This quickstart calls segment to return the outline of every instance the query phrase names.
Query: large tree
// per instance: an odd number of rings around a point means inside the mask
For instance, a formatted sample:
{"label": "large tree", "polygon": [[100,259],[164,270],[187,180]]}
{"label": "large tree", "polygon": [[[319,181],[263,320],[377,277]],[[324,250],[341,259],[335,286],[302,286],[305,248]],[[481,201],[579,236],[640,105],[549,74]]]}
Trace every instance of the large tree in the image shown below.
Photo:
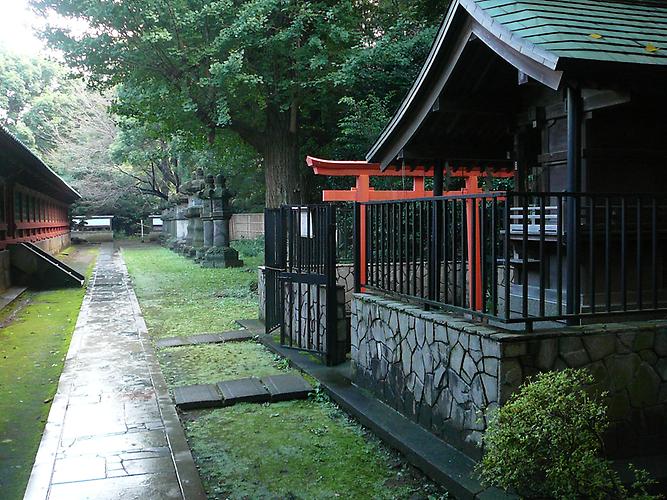
{"label": "large tree", "polygon": [[54,12],[66,18],[82,21],[89,27],[82,33],[76,33],[64,26],[50,26],[44,35],[93,86],[104,89],[122,84],[124,95],[117,101],[116,112],[160,125],[166,133],[185,132],[205,137],[213,145],[221,129],[230,128],[260,153],[264,162],[267,205],[273,206],[286,202],[302,202],[309,197],[309,183],[300,148],[306,135],[314,144],[327,144],[335,134],[340,108],[338,101],[343,94],[332,76],[347,58],[350,49],[362,42],[364,21],[360,0],[126,0],[113,2],[100,0],[32,0],[32,5],[45,14]]}

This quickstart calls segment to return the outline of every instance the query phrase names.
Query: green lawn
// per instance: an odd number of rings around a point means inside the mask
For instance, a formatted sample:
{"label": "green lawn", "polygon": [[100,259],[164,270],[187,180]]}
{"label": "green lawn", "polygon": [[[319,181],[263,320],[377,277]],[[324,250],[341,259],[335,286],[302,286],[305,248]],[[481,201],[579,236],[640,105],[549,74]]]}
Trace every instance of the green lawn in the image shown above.
{"label": "green lawn", "polygon": [[[259,405],[243,404],[229,408],[183,413],[182,417],[189,442],[206,489],[210,498],[440,498],[447,495],[333,404],[319,392],[310,400]],[[221,270],[201,268],[191,261],[165,249],[154,246],[127,245],[123,251],[152,338],[236,329],[235,319],[257,317],[256,266],[262,261],[252,243],[238,248],[251,251],[255,256],[241,255],[249,268]],[[168,384],[172,387],[290,371],[285,361],[276,357],[260,344],[252,342],[158,349],[158,356]]]}
{"label": "green lawn", "polygon": [[243,257],[247,267],[232,269],[204,269],[167,249],[153,245],[130,244],[123,246],[123,253],[135,291],[140,300],[143,313],[150,320],[151,334],[155,337],[165,337],[232,330],[240,328],[233,321],[237,319],[257,317],[257,267],[262,260],[261,256]]}
{"label": "green lawn", "polygon": [[[84,294],[84,288],[69,288],[55,291],[28,292],[0,315],[0,497],[9,500],[22,498],[56,389]],[[62,259],[90,275],[98,247],[73,247],[64,252]]]}

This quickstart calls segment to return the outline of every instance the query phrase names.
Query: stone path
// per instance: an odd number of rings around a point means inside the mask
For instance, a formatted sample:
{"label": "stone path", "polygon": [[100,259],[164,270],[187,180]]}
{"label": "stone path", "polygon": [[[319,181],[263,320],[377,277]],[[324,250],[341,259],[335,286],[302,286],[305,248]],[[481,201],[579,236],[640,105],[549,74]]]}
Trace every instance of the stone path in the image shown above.
{"label": "stone path", "polygon": [[152,348],[136,297],[128,282],[127,272],[121,256],[109,243],[101,247],[94,275],[86,293],[66,361],[25,495],[26,499],[197,499],[204,499],[205,495],[181,426]]}

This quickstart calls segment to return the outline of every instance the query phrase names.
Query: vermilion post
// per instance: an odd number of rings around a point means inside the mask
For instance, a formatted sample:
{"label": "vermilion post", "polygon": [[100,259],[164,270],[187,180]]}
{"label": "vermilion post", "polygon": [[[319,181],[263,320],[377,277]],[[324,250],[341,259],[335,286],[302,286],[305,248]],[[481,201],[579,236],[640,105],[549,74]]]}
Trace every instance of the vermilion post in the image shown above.
{"label": "vermilion post", "polygon": [[[481,259],[481,234],[479,221],[473,226],[473,210],[477,210],[480,202],[474,198],[467,201],[467,226],[468,274],[470,307],[474,310],[482,310],[483,291],[482,286]],[[466,194],[471,194],[480,193],[478,180],[478,176],[471,176],[466,178],[466,186],[465,190]],[[473,288],[473,264],[475,265],[476,272],[474,277],[475,285]]]}
{"label": "vermilion post", "polygon": [[[352,176],[356,178],[356,186],[349,191],[337,190],[323,190],[323,202],[354,201],[360,202],[404,200],[432,197],[434,192],[425,190],[425,177],[433,177],[433,170],[418,166],[411,169],[398,170],[389,169],[382,171],[379,164],[373,164],[362,161],[338,161],[324,160],[308,156],[306,162],[317,175],[342,176]],[[472,286],[472,276],[473,260],[476,264],[475,287],[469,286],[471,308],[481,311],[483,298],[481,264],[481,231],[478,222],[475,226],[473,238],[472,210],[479,206],[478,200],[467,200],[468,256],[468,274],[469,282]],[[370,187],[371,176],[409,177],[413,179],[413,190],[399,190],[377,191]],[[479,184],[480,170],[468,171],[460,169],[454,176],[465,178],[466,188],[461,191],[444,192],[443,196],[454,195],[480,193]],[[362,271],[361,279],[362,291],[367,279],[366,270],[366,214],[362,207],[360,222],[360,267]],[[500,177],[513,177],[513,172],[498,172],[493,175]],[[476,291],[473,298],[473,287]]]}

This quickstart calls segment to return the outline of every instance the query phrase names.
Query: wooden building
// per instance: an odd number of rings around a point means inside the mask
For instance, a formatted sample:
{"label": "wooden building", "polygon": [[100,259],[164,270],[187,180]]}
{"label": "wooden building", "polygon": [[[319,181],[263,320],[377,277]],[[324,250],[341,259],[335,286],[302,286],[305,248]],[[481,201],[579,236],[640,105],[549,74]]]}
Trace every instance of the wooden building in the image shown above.
{"label": "wooden building", "polygon": [[[367,161],[379,163],[385,169],[429,165],[435,169],[496,170],[508,165],[515,171],[515,193],[495,212],[476,213],[478,226],[496,216],[494,227],[482,227],[496,244],[480,267],[466,272],[494,279],[480,283],[467,278],[468,287],[483,287],[482,293],[491,295],[493,303],[489,305],[441,296],[448,284],[435,282],[427,299],[487,314],[504,322],[570,319],[572,323],[616,312],[631,313],[665,311],[667,295],[662,249],[667,231],[665,216],[667,197],[663,196],[667,155],[664,88],[667,81],[667,6],[659,2],[544,1],[464,0],[453,2],[425,65],[405,101],[367,155]],[[489,205],[490,199],[479,199],[474,206]],[[501,248],[505,233],[510,235],[508,247]],[[447,248],[433,250],[443,255]],[[445,245],[440,237],[437,247]]]}
{"label": "wooden building", "polygon": [[12,282],[11,261],[9,247],[30,242],[49,254],[54,254],[70,244],[70,224],[68,214],[69,206],[81,196],[23,144],[4,128],[0,128],[0,265],[2,272],[0,279],[0,289],[7,288]]}
{"label": "wooden building", "polygon": [[[354,216],[333,204],[285,207],[266,211],[266,332],[280,328],[282,345],[321,354],[329,365],[345,361],[349,349],[352,381],[471,457],[479,458],[489,412],[506,402],[530,376],[541,371],[586,367],[594,376],[597,388],[606,392],[611,429],[605,439],[610,456],[633,456],[663,453],[667,443],[667,174],[667,94],[667,4],[658,1],[588,0],[453,0],[422,69],[407,97],[361,163],[310,161],[317,170],[358,175],[357,189],[347,193],[327,193],[328,199],[355,199]],[[361,177],[378,169],[406,177],[433,175],[433,196],[388,198],[368,190]],[[340,285],[341,252],[350,246],[341,227],[354,219],[354,286],[349,319],[345,319],[344,295]],[[461,193],[446,192],[449,177],[477,178],[478,184]],[[512,173],[512,190],[496,178]]]}
{"label": "wooden building", "polygon": [[411,201],[380,201],[357,204],[366,219],[364,261],[357,247],[357,293],[352,302],[351,349],[353,381],[472,457],[479,457],[488,411],[504,403],[531,374],[568,367],[589,369],[607,394],[612,431],[605,437],[610,455],[648,455],[662,452],[667,442],[667,244],[667,126],[667,4],[655,1],[589,0],[453,0],[416,83],[365,158],[384,169],[434,168],[434,194],[443,193],[443,179],[460,170],[484,174],[510,169],[515,173],[512,191],[440,196]]}

